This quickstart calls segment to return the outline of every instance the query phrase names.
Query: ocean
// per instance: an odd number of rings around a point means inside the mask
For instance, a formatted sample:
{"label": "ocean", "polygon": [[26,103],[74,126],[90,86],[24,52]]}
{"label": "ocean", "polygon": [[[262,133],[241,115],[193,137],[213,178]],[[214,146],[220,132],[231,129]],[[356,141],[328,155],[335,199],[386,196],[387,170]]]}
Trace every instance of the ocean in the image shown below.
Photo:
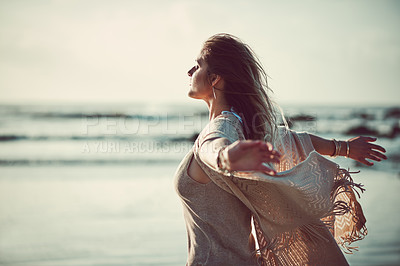
{"label": "ocean", "polygon": [[[208,122],[208,115],[205,106],[186,104],[64,104],[0,105],[0,265],[184,265],[186,260],[187,241],[180,200],[173,189],[173,175],[180,161],[191,148],[197,135]],[[357,244],[360,250],[346,257],[351,265],[400,265],[399,191],[400,187],[400,108],[395,106],[385,107],[282,106],[292,129],[306,131],[330,138],[346,139],[359,135],[374,135],[378,137],[377,143],[387,149],[388,160],[367,168],[349,159],[341,158],[334,159],[343,167],[362,171],[352,177],[365,185],[366,190],[360,199],[367,219],[368,236]]]}

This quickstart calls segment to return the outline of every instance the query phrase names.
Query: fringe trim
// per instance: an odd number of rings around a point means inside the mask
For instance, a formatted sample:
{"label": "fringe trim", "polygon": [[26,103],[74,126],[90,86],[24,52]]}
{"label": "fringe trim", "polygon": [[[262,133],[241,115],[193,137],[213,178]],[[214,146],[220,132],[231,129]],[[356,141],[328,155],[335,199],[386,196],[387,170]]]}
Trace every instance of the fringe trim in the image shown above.
{"label": "fringe trim", "polygon": [[[360,198],[359,190],[362,194],[365,190],[362,184],[354,182],[350,174],[356,174],[361,171],[354,172],[338,167],[331,192],[330,199],[333,205],[330,211],[321,220],[323,224],[309,224],[301,226],[297,228],[274,237],[267,242],[259,225],[257,219],[254,219],[254,224],[257,236],[259,247],[254,253],[259,265],[280,265],[279,260],[276,253],[293,244],[299,238],[313,245],[318,245],[319,241],[329,241],[315,229],[321,226],[326,227],[330,230],[333,236],[335,236],[335,221],[342,216],[347,215],[351,215],[351,220],[352,224],[349,224],[349,231],[345,231],[343,235],[334,238],[343,251],[348,254],[352,254],[359,247],[352,247],[349,245],[356,241],[361,240],[366,236],[368,232],[365,225],[366,221],[360,205],[356,200],[355,193]],[[347,197],[349,201],[338,200],[338,198],[343,192],[346,199]]]}
{"label": "fringe trim", "polygon": [[254,224],[258,242],[260,247],[252,254],[257,258],[258,265],[281,265],[277,255],[281,251],[283,251],[299,240],[312,245],[317,246],[320,241],[330,241],[321,234],[317,229],[326,226],[323,224],[309,224],[303,225],[290,231],[284,232],[267,242],[255,218],[254,220]]}
{"label": "fringe trim", "polygon": [[[359,247],[352,247],[349,245],[356,241],[364,239],[368,232],[365,225],[366,221],[361,206],[357,201],[355,194],[360,198],[360,192],[363,193],[365,189],[361,183],[355,183],[350,175],[359,173],[361,171],[353,172],[342,168],[338,168],[331,194],[331,200],[334,204],[332,209],[324,220],[325,225],[330,229],[338,244],[346,254],[353,254],[353,251],[357,251]],[[347,230],[342,236],[335,236],[335,223],[336,219],[347,214],[352,216],[351,217],[352,226],[351,224],[348,232]],[[345,197],[348,198],[348,202],[343,200],[338,200],[338,198],[342,193],[346,193]]]}
{"label": "fringe trim", "polygon": [[[360,173],[360,171],[352,172],[343,168],[338,168],[337,173],[334,180],[334,185],[332,189],[331,196],[331,200],[335,200],[338,194],[345,192],[349,192],[354,191],[356,192],[359,198],[360,198],[360,193],[356,190],[352,190],[352,188],[354,188],[358,189],[363,193],[365,190],[362,184],[360,183],[355,183],[350,175]],[[339,190],[344,189],[344,192]]]}

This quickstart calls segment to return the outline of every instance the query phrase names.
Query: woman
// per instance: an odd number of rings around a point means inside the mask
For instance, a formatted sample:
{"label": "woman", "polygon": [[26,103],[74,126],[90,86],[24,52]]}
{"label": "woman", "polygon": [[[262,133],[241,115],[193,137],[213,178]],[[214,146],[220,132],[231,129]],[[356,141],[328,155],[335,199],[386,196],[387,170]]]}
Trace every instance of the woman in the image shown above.
{"label": "woman", "polygon": [[[188,265],[290,265],[294,264],[329,265],[348,265],[336,242],[345,246],[365,235],[365,221],[360,207],[354,196],[354,188],[362,186],[353,182],[348,172],[340,168],[332,162],[319,155],[346,156],[367,165],[373,164],[365,159],[377,160],[386,159],[383,148],[371,143],[376,139],[367,137],[359,137],[344,141],[329,140],[306,133],[298,133],[277,125],[273,105],[267,94],[266,74],[251,49],[237,38],[227,34],[217,34],[205,42],[195,65],[188,73],[191,79],[190,97],[204,100],[208,105],[210,122],[200,134],[193,148],[182,161],[176,172],[176,189],[182,200],[188,237]],[[257,245],[252,234],[252,223],[255,229]]]}

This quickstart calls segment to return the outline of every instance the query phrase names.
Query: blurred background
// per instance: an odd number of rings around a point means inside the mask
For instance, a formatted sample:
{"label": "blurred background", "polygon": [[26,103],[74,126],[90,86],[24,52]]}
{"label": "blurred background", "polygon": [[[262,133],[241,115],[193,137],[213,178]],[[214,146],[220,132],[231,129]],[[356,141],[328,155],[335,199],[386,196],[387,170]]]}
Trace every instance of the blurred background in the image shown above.
{"label": "blurred background", "polygon": [[369,234],[359,245],[359,251],[346,256],[351,265],[400,265],[399,217],[400,164],[400,36],[397,29],[400,24],[400,5],[398,1],[179,1],[78,1],[72,0],[0,1],[0,265],[185,265],[187,242],[180,201],[174,190],[173,177],[179,162],[190,149],[196,136],[209,120],[205,103],[187,97],[189,81],[186,72],[192,67],[203,42],[213,34],[224,32],[234,34],[250,45],[260,58],[270,78],[269,85],[274,90],[273,99],[281,106],[293,129],[315,133],[328,138],[347,139],[360,135],[378,136],[377,143],[387,149],[388,160],[368,168],[343,158],[334,159],[344,167],[362,171],[353,178],[365,185],[367,190],[360,199],[366,215]]}

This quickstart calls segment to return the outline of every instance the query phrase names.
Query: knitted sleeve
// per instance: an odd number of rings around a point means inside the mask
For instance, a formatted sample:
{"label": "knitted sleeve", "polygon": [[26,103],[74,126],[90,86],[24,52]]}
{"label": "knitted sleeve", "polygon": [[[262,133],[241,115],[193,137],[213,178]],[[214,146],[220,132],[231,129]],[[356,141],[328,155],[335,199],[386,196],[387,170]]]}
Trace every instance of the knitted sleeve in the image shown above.
{"label": "knitted sleeve", "polygon": [[[199,135],[194,144],[194,157],[195,159],[203,170],[210,178],[216,184],[229,193],[234,194],[231,189],[226,183],[224,179],[225,176],[223,172],[210,165],[207,161],[212,162],[216,165],[218,153],[219,149],[238,140],[244,139],[241,123],[233,114],[225,114],[217,117],[206,126]],[[207,156],[207,160],[205,160],[203,156]],[[223,139],[224,141],[217,141]],[[206,155],[203,152],[206,151]]]}
{"label": "knitted sleeve", "polygon": [[210,122],[201,133],[199,137],[199,146],[203,145],[207,141],[217,138],[224,138],[228,139],[230,143],[232,143],[242,138],[241,128],[239,127],[235,117],[231,115],[220,115]]}

